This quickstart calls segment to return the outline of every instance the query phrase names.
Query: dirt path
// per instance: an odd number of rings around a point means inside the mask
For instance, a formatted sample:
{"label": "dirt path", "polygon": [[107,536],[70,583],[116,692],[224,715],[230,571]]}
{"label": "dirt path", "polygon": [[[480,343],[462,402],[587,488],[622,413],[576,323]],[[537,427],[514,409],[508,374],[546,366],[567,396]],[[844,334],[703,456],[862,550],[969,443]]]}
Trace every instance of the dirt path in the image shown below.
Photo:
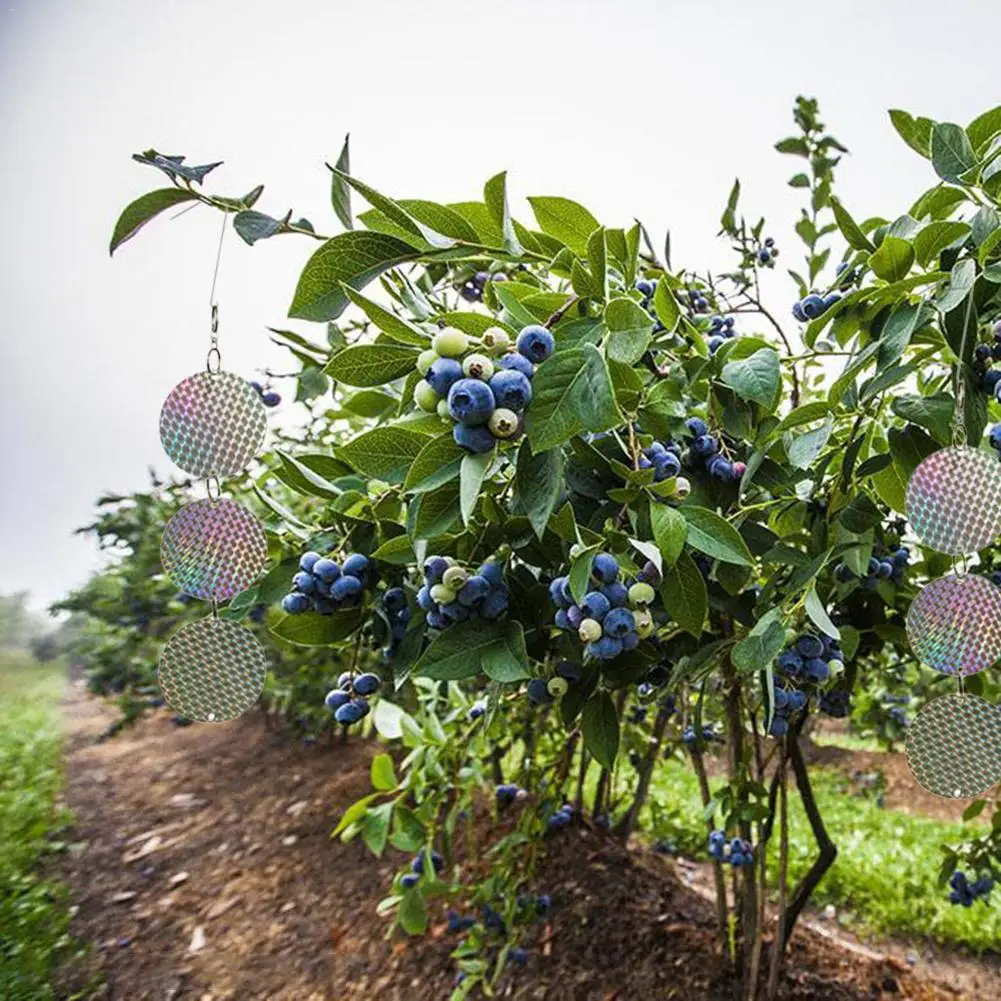
{"label": "dirt path", "polygon": [[[373,859],[360,844],[333,843],[328,836],[343,808],[368,790],[369,744],[303,746],[264,729],[255,714],[225,725],[175,728],[165,714],[148,720],[112,741],[93,743],[114,714],[73,686],[65,704],[68,757],[67,801],[76,814],[78,850],[67,858],[65,873],[78,908],[72,930],[94,946],[88,964],[67,973],[68,986],[79,986],[94,974],[103,979],[107,1001],[439,1001],[448,997],[454,973],[449,954],[454,945],[436,913],[432,933],[422,940],[388,940],[375,907],[404,859],[391,849],[382,860]],[[632,855],[584,830],[573,829],[553,843],[537,889],[554,897],[552,920],[536,928],[525,968],[514,969],[500,990],[503,997],[555,1001],[728,1001],[734,995],[714,951],[712,908],[656,856]],[[871,999],[1001,998],[997,980],[957,992],[916,977],[898,958],[885,959],[805,931],[795,937],[783,998],[801,1001],[861,1001]]]}

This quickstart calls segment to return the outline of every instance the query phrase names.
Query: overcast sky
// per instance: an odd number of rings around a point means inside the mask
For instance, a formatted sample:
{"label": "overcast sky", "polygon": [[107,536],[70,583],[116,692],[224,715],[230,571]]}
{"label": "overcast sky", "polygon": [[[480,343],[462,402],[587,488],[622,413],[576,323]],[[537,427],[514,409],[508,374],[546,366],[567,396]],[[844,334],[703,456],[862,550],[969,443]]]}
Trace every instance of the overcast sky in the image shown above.
{"label": "overcast sky", "polygon": [[[996,0],[791,2],[512,0],[505,2],[263,0],[118,0],[5,0],[0,24],[0,591],[29,587],[36,605],[49,602],[84,580],[100,560],[92,544],[70,533],[89,518],[98,493],[141,489],[148,464],[170,471],[156,433],[160,405],[174,383],[202,367],[207,344],[208,294],[220,218],[204,209],[156,221],[110,259],[106,248],[114,221],[125,203],[161,183],[160,175],[131,161],[130,153],[152,146],[199,163],[224,159],[207,187],[236,196],[262,182],[267,188],[258,208],[278,216],[291,206],[323,232],[335,232],[323,159],[333,160],[350,130],[355,173],[390,195],[448,201],[478,198],[484,179],[507,167],[513,195],[564,194],[585,203],[605,224],[622,225],[639,215],[660,239],[672,227],[675,265],[702,266],[719,259],[711,241],[729,185],[741,175],[748,212],[763,213],[789,261],[797,194],[784,185],[794,163],[772,151],[772,141],[789,132],[790,105],[798,92],[817,96],[829,127],[853,151],[840,172],[842,197],[856,216],[898,214],[934,179],[928,165],[897,140],[884,111],[891,106],[962,123],[1001,101],[997,54],[1001,9]],[[249,248],[228,232],[220,276],[221,344],[226,367],[249,376],[259,367],[285,363],[263,328],[281,323],[312,241],[287,236]],[[790,298],[776,272],[769,293],[783,304]]]}

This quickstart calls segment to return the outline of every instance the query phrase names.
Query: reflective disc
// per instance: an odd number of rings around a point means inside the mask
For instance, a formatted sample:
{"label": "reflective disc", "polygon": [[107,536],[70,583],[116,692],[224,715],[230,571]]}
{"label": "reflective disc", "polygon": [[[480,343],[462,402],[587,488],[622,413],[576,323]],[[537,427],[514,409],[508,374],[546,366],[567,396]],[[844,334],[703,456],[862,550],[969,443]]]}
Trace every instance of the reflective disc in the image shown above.
{"label": "reflective disc", "polygon": [[185,379],[172,390],[164,403],[160,417],[160,436],[164,449],[173,462],[186,472],[199,477],[229,477],[246,469],[262,447],[267,425],[266,411],[258,393],[248,382],[231,373],[204,371]]}
{"label": "reflective disc", "polygon": [[906,620],[907,635],[914,653],[923,664],[943,673],[965,675],[977,673],[1001,660],[1001,590],[984,577],[977,575],[945,576],[932,581],[921,590],[912,602]]}
{"label": "reflective disc", "polygon": [[941,552],[955,555],[975,552],[990,544],[1001,532],[1001,464],[993,454],[967,447],[952,447],[935,452],[922,461],[915,470],[907,486],[905,507],[907,516],[919,538],[930,547]]}
{"label": "reflective disc", "polygon": [[161,690],[166,701],[180,715],[196,721],[215,722],[233,719],[252,707],[262,693],[267,667],[266,654],[253,634],[239,623],[212,617],[187,624],[173,635],[162,652],[158,671]]}
{"label": "reflective disc", "polygon": [[908,763],[918,783],[929,792],[948,798],[975,798],[989,790],[1001,777],[1001,709],[973,695],[950,694],[933,700],[924,707],[910,727],[906,740],[906,750]]}
{"label": "reflective disc", "polygon": [[231,500],[201,500],[185,506],[168,523],[162,539],[161,558],[164,569],[179,589],[195,597],[207,600],[225,601],[251,586],[263,570],[267,557],[267,543],[264,529],[255,515],[245,507]]}

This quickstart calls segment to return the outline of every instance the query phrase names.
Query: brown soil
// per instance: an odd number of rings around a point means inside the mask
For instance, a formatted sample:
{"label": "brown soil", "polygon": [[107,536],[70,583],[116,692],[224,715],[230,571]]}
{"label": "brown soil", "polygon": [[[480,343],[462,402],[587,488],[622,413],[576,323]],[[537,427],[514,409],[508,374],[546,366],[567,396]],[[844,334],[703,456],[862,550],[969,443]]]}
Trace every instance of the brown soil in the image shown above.
{"label": "brown soil", "polygon": [[[92,743],[110,718],[109,711],[74,687],[65,705],[68,745],[66,798],[76,815],[76,850],[67,857],[64,874],[78,907],[72,931],[93,947],[88,961],[66,973],[67,991],[99,975],[108,1001],[439,1001],[448,997],[454,973],[449,954],[454,945],[439,920],[426,938],[385,940],[386,922],[374,910],[404,858],[391,850],[377,861],[360,844],[331,841],[329,834],[343,808],[367,791],[372,746],[362,742],[307,747],[266,729],[253,714],[229,724],[176,729],[165,715],[151,718],[112,742]],[[551,922],[541,927],[525,968],[513,968],[500,989],[501,997],[537,1001],[730,1001],[735,995],[716,949],[712,906],[657,856],[630,852],[579,827],[554,840],[538,882],[554,899]],[[886,998],[932,1001],[1001,997],[1001,992],[975,993],[919,978],[896,958],[877,955],[805,929],[795,935],[780,997],[792,1001],[857,1001]]]}

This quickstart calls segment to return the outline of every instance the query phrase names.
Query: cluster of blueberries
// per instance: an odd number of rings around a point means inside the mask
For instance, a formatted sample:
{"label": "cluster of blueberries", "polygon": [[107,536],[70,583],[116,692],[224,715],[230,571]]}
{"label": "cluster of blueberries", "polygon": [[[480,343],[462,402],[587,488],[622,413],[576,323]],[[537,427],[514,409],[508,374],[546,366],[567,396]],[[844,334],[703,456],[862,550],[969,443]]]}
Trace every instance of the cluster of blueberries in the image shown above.
{"label": "cluster of blueberries", "polygon": [[462,934],[472,928],[476,923],[476,919],[470,916],[463,916],[453,909],[449,909],[446,914],[447,922],[447,932],[452,935]]}
{"label": "cluster of blueberries", "polygon": [[425,582],[417,593],[417,603],[426,614],[426,622],[432,628],[443,631],[451,624],[477,618],[497,619],[507,611],[509,600],[509,591],[503,580],[503,563],[491,559],[481,565],[474,575],[448,557],[432,556],[424,563],[423,573]]}
{"label": "cluster of blueberries", "polygon": [[408,605],[405,591],[401,587],[396,586],[388,588],[383,594],[381,601],[382,607],[390,624],[390,642],[388,652],[390,658],[404,638],[411,618],[411,611]]}
{"label": "cluster of blueberries", "polygon": [[[400,887],[405,890],[414,888],[419,882],[425,871],[428,859],[426,851],[422,849],[413,859],[410,866],[410,871],[400,878]],[[430,861],[434,874],[438,875],[444,866],[444,859],[435,849],[430,852]]]}
{"label": "cluster of blueberries", "polygon": [[567,577],[558,577],[550,584],[550,596],[557,609],[554,622],[558,628],[577,632],[588,656],[605,661],[612,660],[623,652],[634,649],[642,639],[650,636],[654,629],[654,622],[648,608],[657,596],[654,587],[639,579],[629,587],[619,580],[620,566],[611,553],[599,553],[592,559],[591,576],[598,586],[586,594],[579,605],[574,600]]}
{"label": "cluster of blueberries", "polygon": [[851,700],[850,693],[841,689],[832,689],[821,694],[818,704],[821,711],[834,718],[845,718],[851,713]]}
{"label": "cluster of blueberries", "polygon": [[740,461],[733,462],[720,452],[720,444],[719,439],[709,433],[709,429],[705,421],[698,417],[691,417],[686,420],[686,427],[691,437],[688,453],[689,461],[694,464],[701,463],[712,477],[726,483],[736,482],[746,473],[746,464]]}
{"label": "cluster of blueberries", "polygon": [[888,717],[900,726],[904,728],[908,727],[910,722],[904,709],[898,706],[895,706],[888,711]]}
{"label": "cluster of blueberries", "polygon": [[507,276],[501,272],[493,275],[485,271],[478,271],[467,280],[463,284],[459,289],[459,295],[468,302],[482,302],[484,290],[488,281],[498,282],[507,280]]}
{"label": "cluster of blueberries", "polygon": [[563,660],[557,664],[555,675],[549,679],[537,678],[531,679],[526,687],[527,698],[535,705],[548,705],[565,695],[571,685],[578,683],[581,679],[581,666],[573,661]]}
{"label": "cluster of blueberries", "polygon": [[639,468],[652,468],[654,472],[654,482],[660,482],[674,477],[676,481],[675,486],[675,497],[679,500],[683,500],[690,494],[691,484],[687,479],[679,475],[681,471],[681,447],[672,441],[664,442],[654,441],[649,447],[645,448],[638,461]]}
{"label": "cluster of blueberries", "polygon": [[[863,587],[870,590],[876,589],[880,580],[891,580],[895,583],[901,583],[910,559],[910,550],[906,547],[900,545],[892,554],[871,557],[867,568],[867,572],[861,582]],[[836,572],[837,578],[842,581],[850,581],[856,579],[853,571],[841,563]]]}
{"label": "cluster of blueberries", "polygon": [[293,590],[282,599],[281,606],[286,613],[294,615],[303,613],[311,609],[321,614],[329,615],[342,607],[357,604],[361,599],[368,575],[370,561],[362,554],[351,554],[340,564],[311,550],[301,556],[299,563],[300,569],[292,578]]}
{"label": "cluster of blueberries", "polygon": [[715,314],[710,321],[710,328],[707,346],[710,354],[714,354],[727,340],[737,335],[734,329],[734,318],[730,316],[725,317]]}
{"label": "cluster of blueberries", "polygon": [[708,312],[710,307],[709,301],[701,290],[697,288],[686,289],[684,297],[693,312],[698,314]]}
{"label": "cluster of blueberries", "polygon": [[495,798],[499,807],[503,809],[527,797],[527,791],[513,783],[507,783],[496,786],[495,793]]}
{"label": "cluster of blueberries", "polygon": [[[701,732],[701,740],[705,742],[709,742],[723,738],[716,731],[712,724],[703,724]],[[695,729],[690,726],[683,731],[682,738],[683,743],[688,746],[692,746],[696,744],[698,739]]]}
{"label": "cluster of blueberries", "polygon": [[979,388],[1001,400],[998,387],[1001,382],[1001,370],[997,370],[992,367],[993,362],[1001,359],[1001,320],[993,326],[993,334],[994,342],[990,344],[982,343],[975,348],[972,369],[979,382]]}
{"label": "cluster of blueberries", "polygon": [[[821,685],[829,679],[832,661],[843,662],[844,656],[837,641],[827,636],[805,633],[797,638],[794,643],[779,656],[777,662],[780,671],[790,680],[808,684]],[[794,686],[775,689],[775,706],[770,732],[772,736],[779,737],[788,732],[788,717],[806,707],[808,695]],[[822,694],[820,698],[820,708],[830,716],[845,717],[850,709],[850,698],[848,693],[836,689]]]}
{"label": "cluster of blueberries", "polygon": [[728,841],[725,832],[718,830],[713,830],[709,836],[708,845],[708,854],[714,859],[736,866],[751,865],[754,859],[753,852],[753,845],[746,840],[735,837]]}
{"label": "cluster of blueberries", "polygon": [[776,687],[774,691],[774,710],[769,732],[772,736],[777,737],[783,736],[788,732],[789,724],[788,719],[789,715],[802,710],[807,704],[807,695],[800,689]]}
{"label": "cluster of blueberries", "polygon": [[474,721],[485,715],[487,710],[487,701],[481,699],[474,703],[467,711],[467,719],[470,721]]}
{"label": "cluster of blueberries", "polygon": [[452,328],[441,329],[435,336],[431,347],[420,354],[416,363],[418,371],[423,377],[415,386],[414,399],[419,409],[454,420],[453,437],[458,446],[472,453],[485,453],[493,449],[497,441],[516,437],[523,429],[523,412],[532,400],[532,381],[536,366],[550,357],[555,347],[553,335],[546,327],[532,324],[522,329],[512,351],[508,333],[499,327],[490,327],[480,338],[481,346],[489,353],[469,352],[470,338],[462,331]]}
{"label": "cluster of blueberries", "polygon": [[969,908],[977,898],[987,898],[994,886],[994,880],[988,875],[981,876],[971,883],[964,872],[956,869],[950,878],[949,885],[951,890],[949,898],[951,903]]}
{"label": "cluster of blueberries", "polygon": [[774,238],[768,237],[764,240],[764,244],[757,252],[757,260],[760,265],[767,267],[774,267],[774,261],[779,255],[779,251],[775,244]]}
{"label": "cluster of blueberries", "polygon": [[256,390],[260,397],[265,407],[272,408],[278,406],[281,402],[281,397],[278,393],[271,390],[265,390],[261,383],[255,381],[251,381],[250,385]]}
{"label": "cluster of blueberries", "polygon": [[803,323],[808,322],[821,316],[841,299],[840,292],[831,292],[826,297],[813,292],[794,304],[792,308],[792,313],[795,319]]}
{"label": "cluster of blueberries", "polygon": [[567,827],[572,823],[574,816],[574,811],[572,805],[568,803],[564,803],[560,808],[547,818],[546,825],[547,833],[554,833]]}
{"label": "cluster of blueberries", "polygon": [[336,722],[346,727],[358,722],[371,711],[367,698],[377,692],[381,683],[379,677],[373,673],[365,673],[355,677],[349,672],[343,672],[338,679],[337,687],[328,692],[325,698],[325,705],[333,712]]}

